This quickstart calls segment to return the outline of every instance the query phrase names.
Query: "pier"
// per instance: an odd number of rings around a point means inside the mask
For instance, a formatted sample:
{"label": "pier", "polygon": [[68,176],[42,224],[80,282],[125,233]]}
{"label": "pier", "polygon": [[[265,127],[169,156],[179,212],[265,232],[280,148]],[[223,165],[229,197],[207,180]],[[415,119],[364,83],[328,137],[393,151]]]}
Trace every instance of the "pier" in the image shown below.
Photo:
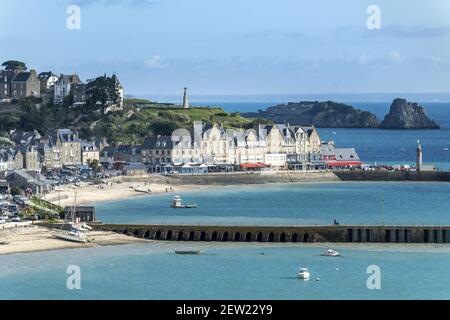
{"label": "pier", "polygon": [[352,226],[348,225],[318,226],[219,226],[184,225],[108,224],[92,224],[94,230],[110,231],[131,236],[152,240],[169,241],[250,242],[271,242],[275,243],[302,242],[308,243],[315,242],[330,242],[371,243],[450,243],[450,226],[375,226]]}

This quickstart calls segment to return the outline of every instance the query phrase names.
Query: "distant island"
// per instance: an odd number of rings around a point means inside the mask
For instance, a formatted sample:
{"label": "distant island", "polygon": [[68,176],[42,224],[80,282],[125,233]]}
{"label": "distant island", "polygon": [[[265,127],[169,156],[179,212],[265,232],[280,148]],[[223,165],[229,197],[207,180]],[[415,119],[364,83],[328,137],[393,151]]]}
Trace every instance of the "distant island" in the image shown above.
{"label": "distant island", "polygon": [[404,99],[397,98],[392,102],[389,112],[381,123],[379,128],[390,129],[441,129],[438,123],[427,116],[424,108],[416,103],[414,102],[409,102]]}
{"label": "distant island", "polygon": [[349,105],[330,101],[321,102],[315,101],[302,101],[304,102],[282,104],[269,108],[265,111],[260,110],[254,113],[243,113],[242,116],[248,118],[261,118],[270,120],[276,123],[288,123],[298,125],[313,125],[317,127],[340,128],[375,128],[379,126],[379,121],[373,113],[356,109]]}
{"label": "distant island", "polygon": [[242,117],[266,119],[278,123],[288,123],[298,125],[313,125],[320,128],[372,128],[395,129],[440,129],[439,123],[427,117],[424,108],[413,102],[398,98],[394,100],[390,108],[390,112],[386,116],[384,120],[380,122],[374,114],[368,111],[363,111],[347,104],[330,101],[305,101],[294,103],[281,104],[256,112],[242,113]]}

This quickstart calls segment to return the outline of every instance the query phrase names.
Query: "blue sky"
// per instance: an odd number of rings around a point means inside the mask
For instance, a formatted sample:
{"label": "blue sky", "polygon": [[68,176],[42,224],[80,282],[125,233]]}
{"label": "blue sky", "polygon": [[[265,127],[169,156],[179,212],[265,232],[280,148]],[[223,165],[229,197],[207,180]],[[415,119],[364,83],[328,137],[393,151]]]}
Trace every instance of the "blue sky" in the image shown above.
{"label": "blue sky", "polygon": [[[188,86],[192,94],[308,94],[313,93],[450,92],[450,0],[421,1],[351,0],[342,1],[328,0],[303,1],[299,0],[74,0],[2,0],[0,6],[0,60],[20,59],[39,71],[50,70],[56,73],[78,73],[83,80],[105,73],[117,73],[129,94],[175,94],[181,92],[183,86]],[[77,4],[81,9],[81,30],[66,29],[68,4]],[[372,4],[378,5],[381,10],[381,30],[367,30],[367,7]]]}

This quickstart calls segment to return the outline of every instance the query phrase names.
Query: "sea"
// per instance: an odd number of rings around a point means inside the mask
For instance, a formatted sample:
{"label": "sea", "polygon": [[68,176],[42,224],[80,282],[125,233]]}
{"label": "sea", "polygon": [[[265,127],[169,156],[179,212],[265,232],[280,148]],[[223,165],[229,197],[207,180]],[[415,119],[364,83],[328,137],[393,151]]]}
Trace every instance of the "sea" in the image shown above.
{"label": "sea", "polygon": [[[0,299],[265,299],[450,299],[450,279],[448,273],[450,262],[450,246],[446,244],[337,244],[332,246],[343,255],[335,258],[322,257],[321,253],[327,248],[327,244],[279,243],[275,244],[245,243],[151,242],[127,245],[4,255],[0,257]],[[97,217],[104,222],[117,223],[158,223],[240,225],[316,225],[331,224],[335,219],[342,224],[450,225],[450,182],[321,182],[297,184],[274,184],[262,186],[237,186],[175,192],[187,202],[196,202],[199,208],[193,210],[173,210],[168,207],[174,194],[149,195],[124,200],[96,203]],[[414,164],[416,141],[420,139],[424,149],[424,162],[433,163],[441,170],[450,170],[450,153],[444,149],[450,146],[450,97],[443,95],[430,95],[419,97],[410,97],[425,107],[429,116],[441,124],[442,130],[318,129],[323,140],[334,140],[339,147],[355,147],[364,163],[391,164]],[[247,112],[265,108],[281,102],[307,100],[303,97],[227,97],[191,99],[191,104],[200,105],[221,106],[227,111]],[[374,96],[306,97],[312,100],[333,100],[348,103],[358,108],[371,111],[382,119],[389,109],[391,96]],[[74,265],[80,272],[80,289],[72,289],[70,278]],[[203,249],[204,255],[175,255],[174,249]],[[297,273],[300,267],[308,267],[312,275],[309,281],[298,280]]]}

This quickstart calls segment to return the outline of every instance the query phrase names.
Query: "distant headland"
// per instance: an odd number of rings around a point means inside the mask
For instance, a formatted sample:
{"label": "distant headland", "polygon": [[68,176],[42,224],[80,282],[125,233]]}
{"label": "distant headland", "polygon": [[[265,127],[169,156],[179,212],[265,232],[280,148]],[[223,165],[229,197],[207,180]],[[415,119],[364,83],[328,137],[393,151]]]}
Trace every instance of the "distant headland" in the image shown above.
{"label": "distant headland", "polygon": [[281,104],[256,112],[243,113],[242,116],[248,118],[260,118],[270,120],[276,123],[305,124],[310,124],[320,128],[372,128],[395,129],[440,129],[439,124],[427,116],[424,108],[416,103],[408,101],[404,99],[396,98],[391,105],[389,113],[385,116],[384,120],[380,122],[374,114],[368,111],[363,111],[347,104],[330,101],[305,101],[294,103]]}

